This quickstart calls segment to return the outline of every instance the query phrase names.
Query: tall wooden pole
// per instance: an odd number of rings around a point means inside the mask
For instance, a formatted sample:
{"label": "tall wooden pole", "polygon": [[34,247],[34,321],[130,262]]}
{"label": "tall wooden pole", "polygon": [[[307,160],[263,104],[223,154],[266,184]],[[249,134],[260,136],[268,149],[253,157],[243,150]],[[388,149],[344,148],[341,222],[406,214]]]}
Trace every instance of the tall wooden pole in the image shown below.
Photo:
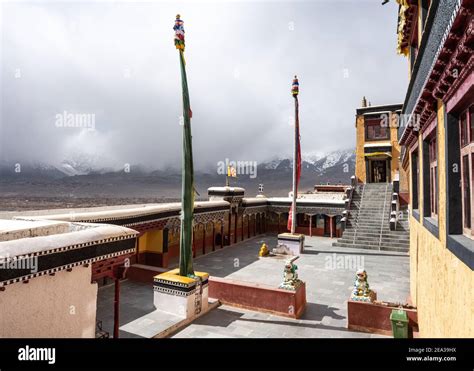
{"label": "tall wooden pole", "polygon": [[194,181],[193,158],[192,147],[191,120],[192,112],[190,106],[189,95],[184,55],[184,33],[183,22],[177,14],[174,28],[175,32],[175,46],[179,53],[182,88],[183,112],[183,146],[182,150],[183,156],[182,174],[181,213],[180,245],[179,266],[179,274],[182,276],[194,276],[193,261],[195,254],[193,219],[194,205]]}
{"label": "tall wooden pole", "polygon": [[296,204],[299,178],[301,170],[300,168],[301,164],[301,154],[299,140],[299,109],[298,102],[299,86],[299,82],[297,76],[295,75],[293,80],[291,92],[294,99],[295,111],[294,139],[294,145],[293,168],[293,194],[291,208],[291,225],[286,227],[291,230],[291,234],[295,234],[296,228]]}
{"label": "tall wooden pole", "polygon": [[114,285],[115,283],[114,292],[114,327],[113,336],[115,339],[119,338],[119,321],[120,316],[119,311],[120,313],[120,281],[118,277],[115,280]]}
{"label": "tall wooden pole", "polygon": [[295,116],[294,139],[294,145],[293,168],[293,187],[292,210],[292,215],[291,234],[294,234],[296,229],[296,210],[297,188],[297,167],[298,145],[298,100],[297,95],[294,95],[295,109]]}

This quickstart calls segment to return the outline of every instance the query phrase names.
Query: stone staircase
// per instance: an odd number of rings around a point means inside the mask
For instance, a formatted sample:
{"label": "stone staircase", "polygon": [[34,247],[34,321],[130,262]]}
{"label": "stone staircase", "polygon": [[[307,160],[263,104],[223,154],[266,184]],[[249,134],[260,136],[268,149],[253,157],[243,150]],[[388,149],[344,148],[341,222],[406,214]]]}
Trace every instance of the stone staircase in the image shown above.
{"label": "stone staircase", "polygon": [[390,212],[393,188],[391,183],[371,183],[356,186],[353,193],[349,216],[346,223],[346,227],[341,238],[336,242],[332,246],[371,249],[388,251],[405,252],[409,252],[409,235],[408,216],[406,212],[402,212],[402,215],[397,224],[396,230],[390,231]]}

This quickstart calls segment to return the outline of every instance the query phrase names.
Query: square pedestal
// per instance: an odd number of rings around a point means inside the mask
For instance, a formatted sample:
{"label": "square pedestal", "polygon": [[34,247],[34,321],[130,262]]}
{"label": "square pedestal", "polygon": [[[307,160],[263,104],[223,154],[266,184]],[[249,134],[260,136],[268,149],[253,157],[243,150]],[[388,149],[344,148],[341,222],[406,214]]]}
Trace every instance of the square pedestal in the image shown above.
{"label": "square pedestal", "polygon": [[289,250],[289,255],[299,255],[304,251],[304,246],[305,236],[302,234],[280,233],[282,234],[278,234],[278,244],[277,248],[284,246]]}
{"label": "square pedestal", "polygon": [[179,269],[176,269],[154,276],[154,304],[157,309],[186,318],[190,318],[206,310],[208,306],[208,283],[209,275],[204,272],[195,272],[196,278],[179,276]]}

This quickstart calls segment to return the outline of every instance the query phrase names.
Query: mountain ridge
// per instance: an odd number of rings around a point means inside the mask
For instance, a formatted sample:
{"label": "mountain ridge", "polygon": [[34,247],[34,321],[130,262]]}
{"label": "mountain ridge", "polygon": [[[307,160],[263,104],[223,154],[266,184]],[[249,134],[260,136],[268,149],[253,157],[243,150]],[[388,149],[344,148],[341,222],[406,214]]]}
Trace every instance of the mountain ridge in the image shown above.
{"label": "mountain ridge", "polygon": [[[0,164],[0,183],[2,195],[16,195],[49,197],[47,195],[75,197],[174,197],[179,197],[181,189],[181,170],[172,168],[151,170],[138,165],[132,165],[127,169],[120,170],[98,167],[90,162],[83,163],[64,160],[63,166],[40,164],[25,165],[18,167],[18,164]],[[311,154],[303,156],[300,188],[302,192],[312,190],[315,184],[348,184],[355,168],[355,150],[350,149],[330,152],[326,154],[317,155]],[[269,196],[287,194],[291,187],[292,177],[292,158],[276,158],[257,164],[257,169],[250,174],[237,174],[237,178],[230,178],[230,184],[246,188],[248,197],[258,194],[258,184],[264,184],[264,193]],[[195,171],[195,181],[197,190],[202,197],[207,196],[207,188],[211,186],[225,185],[225,175],[218,174],[217,169],[214,173],[208,171]]]}

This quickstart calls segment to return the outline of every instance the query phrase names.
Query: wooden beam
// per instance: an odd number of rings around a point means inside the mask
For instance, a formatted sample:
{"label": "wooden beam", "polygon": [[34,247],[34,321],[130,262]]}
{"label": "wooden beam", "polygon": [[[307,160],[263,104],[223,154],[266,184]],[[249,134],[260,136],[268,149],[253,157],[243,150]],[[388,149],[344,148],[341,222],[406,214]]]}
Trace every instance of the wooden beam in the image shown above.
{"label": "wooden beam", "polygon": [[213,229],[212,238],[212,251],[215,251],[215,224],[216,223],[212,222]]}
{"label": "wooden beam", "polygon": [[119,338],[119,319],[120,299],[120,279],[116,277],[115,281],[115,285],[114,306],[114,333],[113,335],[115,339]]}
{"label": "wooden beam", "polygon": [[222,220],[221,223],[221,244],[220,248],[222,249],[224,246],[224,220]]}
{"label": "wooden beam", "polygon": [[310,219],[309,224],[309,236],[312,237],[312,215],[309,215]]}
{"label": "wooden beam", "polygon": [[330,236],[332,239],[333,235],[333,216],[329,216],[330,226]]}
{"label": "wooden beam", "polygon": [[235,226],[234,231],[234,243],[237,243],[238,239],[237,238],[237,233],[238,219],[238,215],[239,214],[235,213],[235,217],[234,226]]}
{"label": "wooden beam", "polygon": [[206,226],[208,225],[204,224],[203,227],[204,227],[203,234],[203,246],[202,251],[203,255],[205,255],[206,241]]}
{"label": "wooden beam", "polygon": [[250,232],[250,219],[251,215],[249,213],[247,218],[248,220],[247,226],[248,234],[248,238],[249,238],[251,237]]}

